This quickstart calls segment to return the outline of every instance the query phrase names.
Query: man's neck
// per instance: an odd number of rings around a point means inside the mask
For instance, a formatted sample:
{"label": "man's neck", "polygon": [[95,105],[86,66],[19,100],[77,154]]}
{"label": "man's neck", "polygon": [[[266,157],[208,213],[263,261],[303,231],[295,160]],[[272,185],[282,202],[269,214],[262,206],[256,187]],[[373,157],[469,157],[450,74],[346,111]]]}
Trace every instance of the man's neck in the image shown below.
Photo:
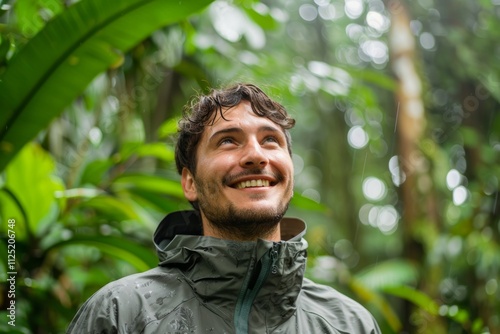
{"label": "man's neck", "polygon": [[231,233],[227,231],[222,231],[216,228],[206,220],[206,219],[202,214],[203,235],[217,238],[221,239],[239,241],[255,241],[258,239],[262,239],[270,241],[279,242],[281,238],[280,224],[278,224],[271,230],[267,233],[264,233],[261,235],[254,236],[250,238],[242,233]]}

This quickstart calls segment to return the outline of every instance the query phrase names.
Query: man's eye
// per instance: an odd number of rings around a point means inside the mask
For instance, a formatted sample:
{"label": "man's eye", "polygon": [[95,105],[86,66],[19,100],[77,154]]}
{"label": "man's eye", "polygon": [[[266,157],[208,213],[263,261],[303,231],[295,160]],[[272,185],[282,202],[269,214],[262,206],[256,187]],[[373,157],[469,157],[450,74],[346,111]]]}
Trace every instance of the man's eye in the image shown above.
{"label": "man's eye", "polygon": [[234,140],[231,138],[224,138],[219,141],[219,145],[232,144],[234,143]]}
{"label": "man's eye", "polygon": [[267,142],[275,143],[279,143],[279,141],[276,137],[272,136],[268,136],[270,137],[266,137],[264,140],[264,142],[269,143]]}

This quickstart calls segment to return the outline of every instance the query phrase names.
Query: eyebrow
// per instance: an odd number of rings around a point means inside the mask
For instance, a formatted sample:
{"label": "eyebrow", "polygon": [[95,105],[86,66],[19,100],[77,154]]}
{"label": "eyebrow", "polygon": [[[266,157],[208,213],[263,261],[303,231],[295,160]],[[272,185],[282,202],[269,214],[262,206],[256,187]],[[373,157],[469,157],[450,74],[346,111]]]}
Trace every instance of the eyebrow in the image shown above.
{"label": "eyebrow", "polygon": [[[236,127],[231,127],[229,128],[221,129],[210,136],[209,141],[210,141],[219,136],[227,134],[242,133],[244,132],[242,128]],[[278,128],[271,126],[263,126],[258,129],[258,132],[281,132]]]}

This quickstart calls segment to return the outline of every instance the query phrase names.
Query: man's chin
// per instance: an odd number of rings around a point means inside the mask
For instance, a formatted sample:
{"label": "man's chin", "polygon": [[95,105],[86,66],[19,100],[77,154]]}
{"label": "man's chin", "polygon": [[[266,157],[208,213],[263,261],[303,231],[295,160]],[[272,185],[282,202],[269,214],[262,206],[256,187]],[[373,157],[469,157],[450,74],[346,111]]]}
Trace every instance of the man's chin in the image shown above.
{"label": "man's chin", "polygon": [[257,213],[265,215],[267,213],[277,212],[281,210],[281,203],[277,204],[269,203],[269,201],[256,199],[253,199],[239,204],[230,206],[236,211],[239,212],[244,212]]}
{"label": "man's chin", "polygon": [[265,238],[273,232],[283,217],[288,206],[279,205],[281,206],[246,205],[243,207],[239,207],[232,205],[225,209],[221,209],[215,212],[203,212],[212,227],[219,231],[221,235],[231,239],[248,240],[254,240],[258,238]]}

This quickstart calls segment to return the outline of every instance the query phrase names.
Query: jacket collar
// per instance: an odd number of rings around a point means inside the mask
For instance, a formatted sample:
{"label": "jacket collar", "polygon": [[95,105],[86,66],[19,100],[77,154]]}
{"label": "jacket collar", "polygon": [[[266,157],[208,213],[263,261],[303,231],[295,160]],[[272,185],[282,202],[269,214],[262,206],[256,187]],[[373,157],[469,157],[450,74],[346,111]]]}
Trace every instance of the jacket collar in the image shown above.
{"label": "jacket collar", "polygon": [[[160,223],[154,235],[154,242],[159,253],[176,235],[189,235],[202,236],[202,228],[201,219],[198,213],[192,210],[187,210],[185,211],[178,211],[168,214]],[[282,240],[287,241],[300,241],[306,232],[306,225],[302,220],[295,218],[289,218],[285,217],[280,224]]]}
{"label": "jacket collar", "polygon": [[[154,241],[160,261],[160,267],[177,268],[185,281],[189,284],[200,298],[215,312],[223,316],[231,317],[235,306],[237,297],[248,272],[252,270],[260,258],[277,243],[260,239],[255,242],[239,242],[202,236],[201,222],[199,216],[193,211],[179,211],[167,215],[159,225],[154,235]],[[254,303],[254,307],[259,311],[267,314],[269,324],[278,324],[293,314],[295,310],[295,302],[301,289],[306,260],[307,242],[302,238],[305,233],[306,227],[303,221],[293,218],[284,218],[280,224],[283,241],[279,242],[278,269],[275,273],[270,275],[259,293]]]}

